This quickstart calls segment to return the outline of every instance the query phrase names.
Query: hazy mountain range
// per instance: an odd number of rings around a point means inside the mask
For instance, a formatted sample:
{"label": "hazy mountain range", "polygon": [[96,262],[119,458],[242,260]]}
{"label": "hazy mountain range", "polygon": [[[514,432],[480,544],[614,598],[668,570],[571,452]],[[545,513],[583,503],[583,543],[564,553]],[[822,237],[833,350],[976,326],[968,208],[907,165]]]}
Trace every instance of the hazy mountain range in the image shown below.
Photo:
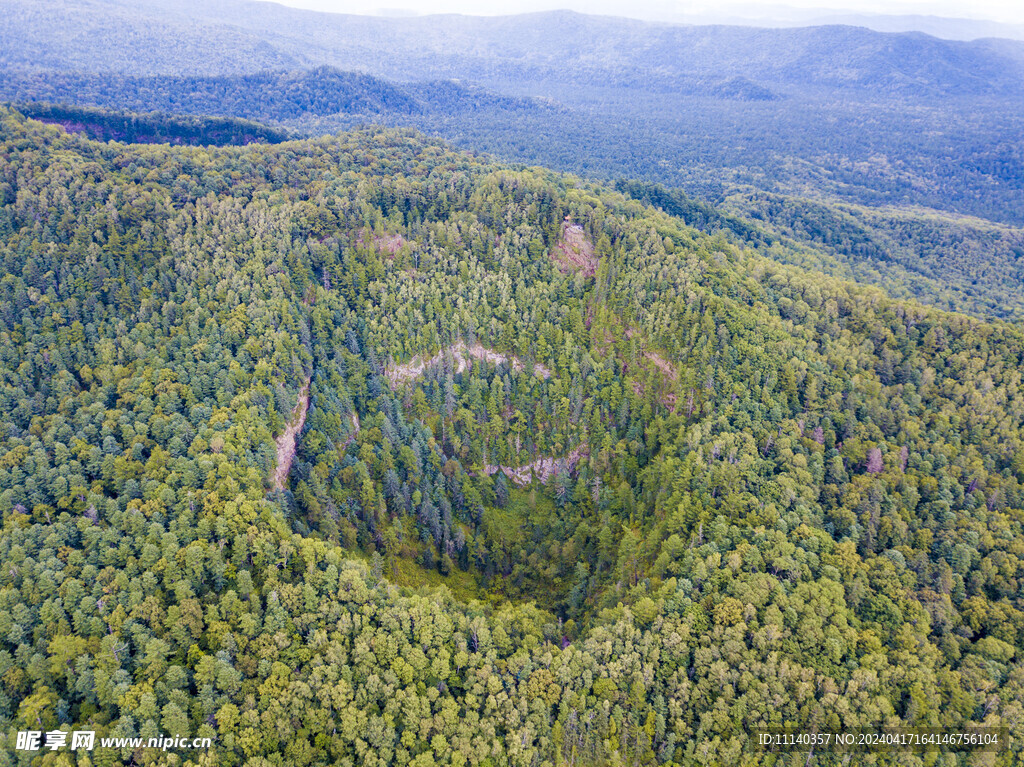
{"label": "hazy mountain range", "polygon": [[743,77],[774,87],[885,88],[912,95],[1020,92],[1024,65],[1024,46],[990,40],[956,42],[915,34],[892,35],[854,27],[771,29],[719,26],[681,26],[560,12],[504,17],[435,16],[391,18],[319,13],[265,3],[123,2],[116,0],[68,1],[42,5],[26,0],[4,0],[0,62],[9,67],[76,69],[142,74],[220,74],[329,65],[400,79],[460,78],[495,87],[531,91],[540,88],[565,96],[564,84],[590,83],[596,77],[609,84],[671,89],[682,79]]}

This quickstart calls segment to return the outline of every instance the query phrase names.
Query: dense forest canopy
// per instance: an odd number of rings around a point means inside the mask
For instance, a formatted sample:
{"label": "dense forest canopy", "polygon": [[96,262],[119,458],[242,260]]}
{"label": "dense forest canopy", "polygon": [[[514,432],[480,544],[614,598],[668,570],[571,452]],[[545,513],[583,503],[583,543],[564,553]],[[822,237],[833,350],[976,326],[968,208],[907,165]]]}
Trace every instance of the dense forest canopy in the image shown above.
{"label": "dense forest canopy", "polygon": [[[243,24],[224,28],[225,9],[215,2],[188,10],[133,3],[130,18],[113,2],[67,8],[83,31],[68,41],[50,17],[10,0],[1,53],[0,98],[42,117],[27,101],[131,111],[217,116],[268,123],[261,131],[245,123],[211,129],[158,124],[149,114],[144,132],[92,118],[93,137],[221,143],[299,135],[327,135],[369,123],[416,128],[468,149],[608,181],[635,178],[666,191],[641,190],[638,195],[710,233],[722,228],[756,245],[780,242],[772,258],[882,287],[887,293],[986,318],[1019,319],[1024,311],[1021,286],[1024,195],[1020,43],[1009,41],[946,42],[922,35],[889,35],[848,27],[778,30],[660,25],[557,13],[495,19],[460,17],[385,19],[316,14],[266,4],[250,5]],[[111,59],[105,36],[119,33],[129,51],[147,43],[129,60]],[[186,35],[166,25],[199,25]]]}
{"label": "dense forest canopy", "polygon": [[[308,140],[216,148],[95,142],[6,110],[0,113],[0,420],[0,716],[7,731],[85,728],[125,737],[184,732],[216,738],[210,753],[181,756],[191,764],[807,764],[807,755],[761,754],[747,737],[765,724],[844,730],[866,726],[1007,726],[1012,744],[987,764],[1019,764],[1024,733],[1024,333],[1018,325],[949,313],[769,259],[775,245],[731,230],[708,235],[619,191],[552,172],[484,162],[408,131],[369,129]],[[978,755],[858,754],[862,764],[975,764]],[[162,763],[155,753],[96,752],[97,763]],[[816,754],[815,765],[849,764],[843,754]]]}
{"label": "dense forest canopy", "polygon": [[[597,177],[620,174],[664,177],[664,163],[655,160],[673,151],[662,138],[678,134],[677,128],[664,127],[653,154],[634,153],[641,165],[620,163],[615,149],[636,141],[635,134],[577,134],[585,120],[575,111],[533,99],[509,99],[461,83],[439,82],[400,86],[363,75],[320,69],[305,73],[278,73],[230,78],[130,78],[109,75],[15,74],[0,84],[0,96],[140,109],[159,109],[227,115],[224,119],[156,114],[112,113],[88,107],[17,104],[23,113],[101,138],[153,142],[224,144],[282,140],[290,133],[319,135],[371,121],[417,126],[502,155],[543,160],[558,167],[582,168]],[[912,297],[933,305],[985,317],[1017,319],[1024,313],[1023,269],[1024,233],[1020,228],[929,209],[845,203],[763,191],[764,179],[740,178],[728,194],[715,192],[717,203],[647,181],[618,181],[618,189],[666,211],[707,232],[728,231],[754,246],[776,245],[773,258],[845,278],[882,286],[892,297]],[[251,116],[274,123],[278,128],[251,123]],[[819,196],[830,187],[814,181]],[[739,160],[722,157],[727,166]]]}
{"label": "dense forest canopy", "polygon": [[[889,34],[843,25],[788,29],[660,24],[562,11],[501,17],[449,15],[396,18],[320,13],[268,3],[210,0],[168,3],[161,0],[54,0],[44,11],[35,0],[1,0],[0,65],[14,90],[33,79],[52,81],[21,100],[54,100],[45,93],[75,80],[110,100],[75,102],[151,112],[170,96],[186,104],[225,91],[224,104],[241,105],[230,116],[253,117],[250,110],[303,93],[310,72],[326,66],[342,71],[325,77],[319,108],[353,98],[339,120],[305,119],[307,129],[331,133],[345,126],[345,115],[381,108],[386,120],[416,127],[506,158],[599,177],[646,178],[715,201],[746,183],[773,193],[870,205],[916,205],[1021,226],[1024,197],[1020,140],[1024,121],[1024,42],[1008,40],[945,41],[919,33]],[[472,83],[491,93],[479,110],[446,106],[411,115],[407,99],[422,101],[409,89],[421,80]],[[514,97],[553,99],[565,108],[548,111],[516,107]],[[113,102],[142,96],[153,101],[137,106]],[[258,82],[268,78],[277,87],[260,90]],[[440,103],[456,105],[468,99],[459,96]]]}

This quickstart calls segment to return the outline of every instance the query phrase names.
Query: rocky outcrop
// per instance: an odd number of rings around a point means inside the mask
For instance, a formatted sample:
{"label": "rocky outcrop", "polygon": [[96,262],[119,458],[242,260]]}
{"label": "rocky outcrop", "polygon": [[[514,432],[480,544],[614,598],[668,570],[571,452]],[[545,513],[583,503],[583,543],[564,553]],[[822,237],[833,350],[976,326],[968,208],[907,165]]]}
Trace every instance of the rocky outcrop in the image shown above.
{"label": "rocky outcrop", "polygon": [[297,437],[301,432],[304,425],[308,409],[310,379],[307,378],[299,393],[298,400],[292,413],[292,417],[282,433],[277,438],[276,464],[271,479],[271,483],[274,490],[283,490],[295,455]]}
{"label": "rocky outcrop", "polygon": [[596,273],[599,260],[592,242],[586,232],[580,225],[572,223],[567,216],[562,226],[560,240],[552,250],[551,255],[557,266],[562,272],[580,272],[589,277],[593,277]]}
{"label": "rocky outcrop", "polygon": [[586,446],[581,445],[564,457],[545,457],[519,467],[485,464],[483,468],[484,474],[493,475],[500,471],[516,484],[520,486],[528,486],[535,478],[544,484],[561,471],[573,471],[582,457],[590,455]]}
{"label": "rocky outcrop", "polygon": [[[479,344],[469,346],[461,341],[444,349],[430,358],[424,359],[417,355],[410,362],[387,366],[384,375],[393,387],[422,376],[430,368],[442,363],[446,356],[450,355],[454,363],[456,373],[463,373],[470,365],[469,359],[477,359],[495,364],[508,363],[514,370],[521,371],[525,369],[524,364],[517,358],[488,349]],[[551,371],[539,364],[533,364],[534,374],[546,379],[551,376]]]}

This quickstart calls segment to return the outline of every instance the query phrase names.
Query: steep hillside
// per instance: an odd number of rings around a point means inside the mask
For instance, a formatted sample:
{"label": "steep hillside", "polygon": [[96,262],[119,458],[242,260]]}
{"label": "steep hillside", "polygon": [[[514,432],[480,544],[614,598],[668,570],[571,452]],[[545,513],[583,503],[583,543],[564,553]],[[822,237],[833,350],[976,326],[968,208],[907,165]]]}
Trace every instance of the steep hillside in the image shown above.
{"label": "steep hillside", "polygon": [[[782,265],[610,191],[552,173],[486,164],[410,133],[370,130],[308,141],[221,148],[103,145],[3,112],[0,160],[0,358],[0,505],[0,715],[12,747],[17,729],[86,729],[130,737],[180,731],[213,738],[215,763],[550,764],[779,764],[747,737],[769,723],[840,730],[898,724],[958,729],[978,724],[1008,727],[1012,744],[991,763],[1018,764],[1023,733],[1024,335],[1019,328],[938,311]],[[925,765],[925,755],[874,755],[878,764]],[[127,747],[95,756],[116,764],[145,759]],[[817,765],[847,764],[844,754],[818,754]]]}
{"label": "steep hillside", "polygon": [[999,225],[983,220],[954,216],[931,210],[879,209],[813,201],[754,192],[730,195],[722,208],[791,242],[807,243],[820,251],[833,254],[846,264],[850,278],[881,285],[893,296],[911,296],[947,309],[1017,319],[1024,318],[1024,305],[1019,301],[1024,293],[1024,229]]}

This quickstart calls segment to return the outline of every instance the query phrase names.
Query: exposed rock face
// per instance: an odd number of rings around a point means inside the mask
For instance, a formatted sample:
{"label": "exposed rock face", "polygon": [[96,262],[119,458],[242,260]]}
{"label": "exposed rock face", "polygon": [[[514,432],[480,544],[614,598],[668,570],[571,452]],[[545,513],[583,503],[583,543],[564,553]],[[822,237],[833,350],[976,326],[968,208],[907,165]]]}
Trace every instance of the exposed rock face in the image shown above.
{"label": "exposed rock face", "polygon": [[[393,257],[407,241],[401,234],[393,233],[379,234],[370,235],[370,244],[378,250],[387,253]],[[363,232],[360,232],[357,237],[357,244],[363,246],[367,244]]]}
{"label": "exposed rock face", "polygon": [[647,352],[643,355],[657,366],[672,382],[677,382],[679,375],[677,369],[669,362],[659,355],[651,352]]}
{"label": "exposed rock face", "polygon": [[308,377],[302,387],[290,421],[280,436],[276,439],[277,451],[277,458],[275,467],[271,480],[273,489],[278,490],[284,489],[296,449],[296,438],[303,428],[308,409],[310,380]]}
{"label": "exposed rock face", "polygon": [[349,418],[351,426],[351,431],[342,445],[347,446],[355,440],[361,429],[360,421],[357,413],[354,411],[350,413]]}
{"label": "exposed rock face", "polygon": [[519,467],[513,467],[485,464],[483,470],[485,474],[492,475],[501,470],[510,480],[520,486],[528,486],[535,478],[542,482],[548,481],[561,471],[573,471],[582,457],[589,455],[588,448],[582,444],[563,458],[545,457]]}
{"label": "exposed rock face", "polygon": [[551,255],[559,269],[564,272],[581,272],[586,276],[591,277],[595,275],[599,261],[594,246],[586,232],[580,225],[572,223],[567,216],[562,226],[560,241],[552,251]]}
{"label": "exposed rock face", "polygon": [[[427,369],[441,363],[447,355],[451,355],[455,364],[455,373],[461,373],[468,369],[470,359],[478,359],[496,364],[507,363],[515,370],[522,371],[526,367],[518,358],[502,354],[486,348],[479,344],[468,346],[461,341],[444,349],[437,354],[425,360],[418,356],[413,358],[410,362],[388,366],[385,371],[385,376],[393,387],[422,376]],[[551,376],[551,371],[538,364],[534,364],[533,369],[535,374],[547,379]]]}

